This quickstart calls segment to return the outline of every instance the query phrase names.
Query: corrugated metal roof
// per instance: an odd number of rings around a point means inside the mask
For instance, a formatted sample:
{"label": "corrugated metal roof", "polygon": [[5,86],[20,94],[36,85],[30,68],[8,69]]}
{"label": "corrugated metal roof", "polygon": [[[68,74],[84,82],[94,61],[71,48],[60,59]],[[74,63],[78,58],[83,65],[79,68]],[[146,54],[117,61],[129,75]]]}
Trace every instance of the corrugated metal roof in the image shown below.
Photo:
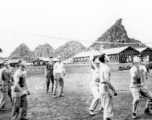
{"label": "corrugated metal roof", "polygon": [[146,47],[142,48],[137,48],[136,50],[140,52],[141,52],[147,49],[148,48],[150,48],[152,50],[150,47]]}
{"label": "corrugated metal roof", "polygon": [[[42,57],[38,59],[45,61],[49,61],[49,58],[42,58]],[[53,58],[53,61],[57,61],[57,58]]]}
{"label": "corrugated metal roof", "polygon": [[109,49],[105,49],[101,50],[101,52],[106,54],[109,55],[114,54],[118,54],[129,47],[130,46],[128,46],[124,47],[114,48]]}
{"label": "corrugated metal roof", "polygon": [[72,58],[85,57],[89,57],[91,54],[95,56],[97,55],[101,55],[99,51],[90,51],[86,52],[83,52],[79,53],[75,56]]}
{"label": "corrugated metal roof", "polygon": [[13,60],[8,60],[10,64],[11,63],[17,63],[21,60],[19,59],[11,59]]}
{"label": "corrugated metal roof", "polygon": [[42,58],[42,57],[38,59],[45,61],[49,61],[49,58]]}

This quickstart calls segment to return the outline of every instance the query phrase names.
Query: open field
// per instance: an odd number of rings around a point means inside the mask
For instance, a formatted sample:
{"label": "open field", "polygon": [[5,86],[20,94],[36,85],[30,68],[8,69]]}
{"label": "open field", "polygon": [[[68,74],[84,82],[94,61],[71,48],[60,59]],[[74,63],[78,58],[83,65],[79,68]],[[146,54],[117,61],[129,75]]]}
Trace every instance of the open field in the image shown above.
{"label": "open field", "polygon": [[[93,97],[89,86],[91,80],[90,67],[85,65],[86,66],[80,65],[81,66],[69,65],[71,66],[66,66],[66,70],[67,74],[64,78],[65,83],[65,87],[64,91],[65,93],[65,97],[59,98],[53,98],[51,92],[47,93],[45,93],[45,85],[44,68],[42,67],[38,67],[27,69],[28,71],[28,76],[27,83],[31,94],[28,98],[29,105],[28,114],[29,120],[102,120],[102,113],[98,111],[98,107],[96,116],[91,117],[88,113],[88,109],[90,104]],[[131,94],[129,90],[129,82],[130,80],[129,71],[112,71],[111,80],[118,92],[118,96],[114,98],[114,109],[115,115],[113,120],[131,120],[131,116],[132,98]],[[139,106],[138,114],[139,118],[138,120],[151,120],[152,116],[143,115],[144,107],[146,101],[145,99],[141,99]],[[11,107],[10,102],[8,99],[6,107],[7,111],[5,112],[0,112],[0,120],[10,120],[11,112]],[[146,82],[147,85],[150,89],[152,92],[152,73],[151,73],[149,78]]]}

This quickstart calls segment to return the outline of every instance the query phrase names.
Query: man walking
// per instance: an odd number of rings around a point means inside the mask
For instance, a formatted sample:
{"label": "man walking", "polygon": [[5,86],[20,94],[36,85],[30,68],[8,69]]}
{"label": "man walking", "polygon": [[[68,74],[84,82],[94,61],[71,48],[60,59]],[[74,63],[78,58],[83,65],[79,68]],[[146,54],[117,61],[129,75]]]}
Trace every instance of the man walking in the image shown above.
{"label": "man walking", "polygon": [[64,65],[61,61],[61,57],[59,55],[58,57],[58,63],[57,61],[54,65],[54,74],[55,80],[54,78],[55,82],[54,80],[54,86],[53,97],[56,98],[57,97],[57,93],[58,83],[60,87],[60,92],[59,97],[64,97],[63,91],[64,85],[63,75],[64,77],[65,75],[65,70]]}
{"label": "man walking", "polygon": [[131,79],[130,86],[130,90],[132,94],[133,98],[132,109],[132,118],[135,119],[137,118],[137,107],[139,102],[140,96],[140,95],[148,99],[147,100],[147,101],[144,112],[147,114],[150,114],[150,109],[152,101],[152,94],[145,85],[145,84],[144,80],[145,81],[147,76],[147,72],[148,72],[146,67],[144,66],[146,65],[141,64],[141,60],[139,56],[135,56],[133,59],[134,64],[131,68],[130,71]]}
{"label": "man walking", "polygon": [[101,100],[103,109],[103,120],[111,120],[113,116],[113,100],[112,91],[115,97],[117,94],[115,89],[111,83],[110,80],[110,70],[106,63],[107,63],[109,59],[107,58],[109,57],[104,54],[102,54],[99,58],[100,63],[101,61],[100,66],[100,80],[99,91],[101,96]]}
{"label": "man walking", "polygon": [[[100,99],[99,86],[100,81],[99,74],[99,60],[97,56],[93,57],[94,56],[90,56],[91,69],[92,75],[92,80],[90,86],[92,92],[94,97],[90,106],[89,111],[90,115],[93,116],[95,115],[94,111],[98,104]],[[101,106],[100,110],[102,108]]]}
{"label": "man walking", "polygon": [[5,105],[7,97],[7,94],[10,98],[10,99],[12,103],[11,91],[11,87],[13,80],[12,82],[12,77],[13,71],[11,67],[10,68],[8,60],[5,60],[4,62],[4,66],[1,70],[0,77],[2,83],[0,84],[2,84],[1,87],[1,91],[2,97],[0,101],[0,111],[5,111]]}
{"label": "man walking", "polygon": [[12,116],[11,120],[27,120],[27,106],[28,108],[27,95],[29,94],[26,83],[26,76],[25,65],[21,62],[19,65],[19,69],[15,72],[14,77],[14,84],[12,88],[12,93],[13,103],[12,112]]}
{"label": "man walking", "polygon": [[45,71],[46,81],[46,91],[48,94],[50,82],[51,79],[52,85],[52,90],[51,88],[53,94],[54,84],[54,80],[53,69],[54,65],[53,61],[53,57],[51,57],[50,56],[49,61],[46,65]]}

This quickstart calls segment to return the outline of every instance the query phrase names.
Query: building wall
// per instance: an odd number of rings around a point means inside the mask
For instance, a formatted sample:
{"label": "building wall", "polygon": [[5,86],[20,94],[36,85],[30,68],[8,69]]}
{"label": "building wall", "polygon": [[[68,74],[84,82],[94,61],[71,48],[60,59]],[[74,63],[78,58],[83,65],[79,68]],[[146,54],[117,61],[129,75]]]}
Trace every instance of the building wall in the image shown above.
{"label": "building wall", "polygon": [[147,48],[147,49],[141,52],[142,59],[143,58],[145,57],[148,58],[148,61],[152,61],[152,50],[149,48]]}
{"label": "building wall", "polygon": [[91,57],[88,56],[86,57],[81,57],[73,58],[73,63],[85,63],[89,62],[89,58]]}
{"label": "building wall", "polygon": [[141,53],[136,50],[130,47],[120,53],[119,56],[119,63],[125,63],[132,62],[134,56],[138,55]]}
{"label": "building wall", "polygon": [[108,55],[111,63],[118,63],[119,61],[119,54],[111,54],[113,55]]}
{"label": "building wall", "polygon": [[[108,55],[110,59],[110,62],[113,63],[127,63],[132,62],[132,60],[135,55],[139,55],[141,53],[139,52],[133,48],[129,47],[127,49],[117,54],[112,54]],[[76,58],[73,58],[73,63],[88,63],[89,61],[89,57],[80,57]]]}

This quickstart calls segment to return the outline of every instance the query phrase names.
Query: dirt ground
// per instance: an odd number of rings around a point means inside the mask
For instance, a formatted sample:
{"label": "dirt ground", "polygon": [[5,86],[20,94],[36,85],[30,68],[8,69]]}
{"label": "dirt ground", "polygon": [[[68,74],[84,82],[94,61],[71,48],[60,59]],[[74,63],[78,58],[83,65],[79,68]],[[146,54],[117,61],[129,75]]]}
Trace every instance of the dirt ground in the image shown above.
{"label": "dirt ground", "polygon": [[[27,83],[29,90],[31,94],[28,98],[28,104],[29,102],[28,111],[28,116],[29,120],[102,120],[102,112],[98,111],[100,107],[97,107],[96,114],[95,116],[89,116],[88,111],[91,101],[93,97],[89,86],[91,79],[90,67],[86,66],[75,66],[71,65],[66,67],[66,75],[64,78],[65,86],[64,91],[65,97],[54,98],[52,97],[51,88],[49,92],[50,93],[46,93],[44,71],[44,69],[38,69],[40,68],[35,69],[29,68],[31,69],[27,69],[28,73]],[[114,97],[114,112],[115,114],[113,120],[131,120],[132,98],[131,94],[129,90],[129,82],[130,80],[129,71],[118,71],[120,72],[113,71],[112,73],[111,80],[114,86],[118,92],[118,96]],[[152,115],[150,116],[143,114],[144,108],[144,106],[146,101],[145,99],[141,99],[139,104],[138,111],[138,120],[150,120],[152,119]],[[11,105],[9,99],[8,99],[6,107],[7,111],[5,112],[0,112],[0,120],[10,120],[11,112]],[[149,80],[146,81],[147,86],[149,87],[152,92],[152,74],[150,74]]]}

